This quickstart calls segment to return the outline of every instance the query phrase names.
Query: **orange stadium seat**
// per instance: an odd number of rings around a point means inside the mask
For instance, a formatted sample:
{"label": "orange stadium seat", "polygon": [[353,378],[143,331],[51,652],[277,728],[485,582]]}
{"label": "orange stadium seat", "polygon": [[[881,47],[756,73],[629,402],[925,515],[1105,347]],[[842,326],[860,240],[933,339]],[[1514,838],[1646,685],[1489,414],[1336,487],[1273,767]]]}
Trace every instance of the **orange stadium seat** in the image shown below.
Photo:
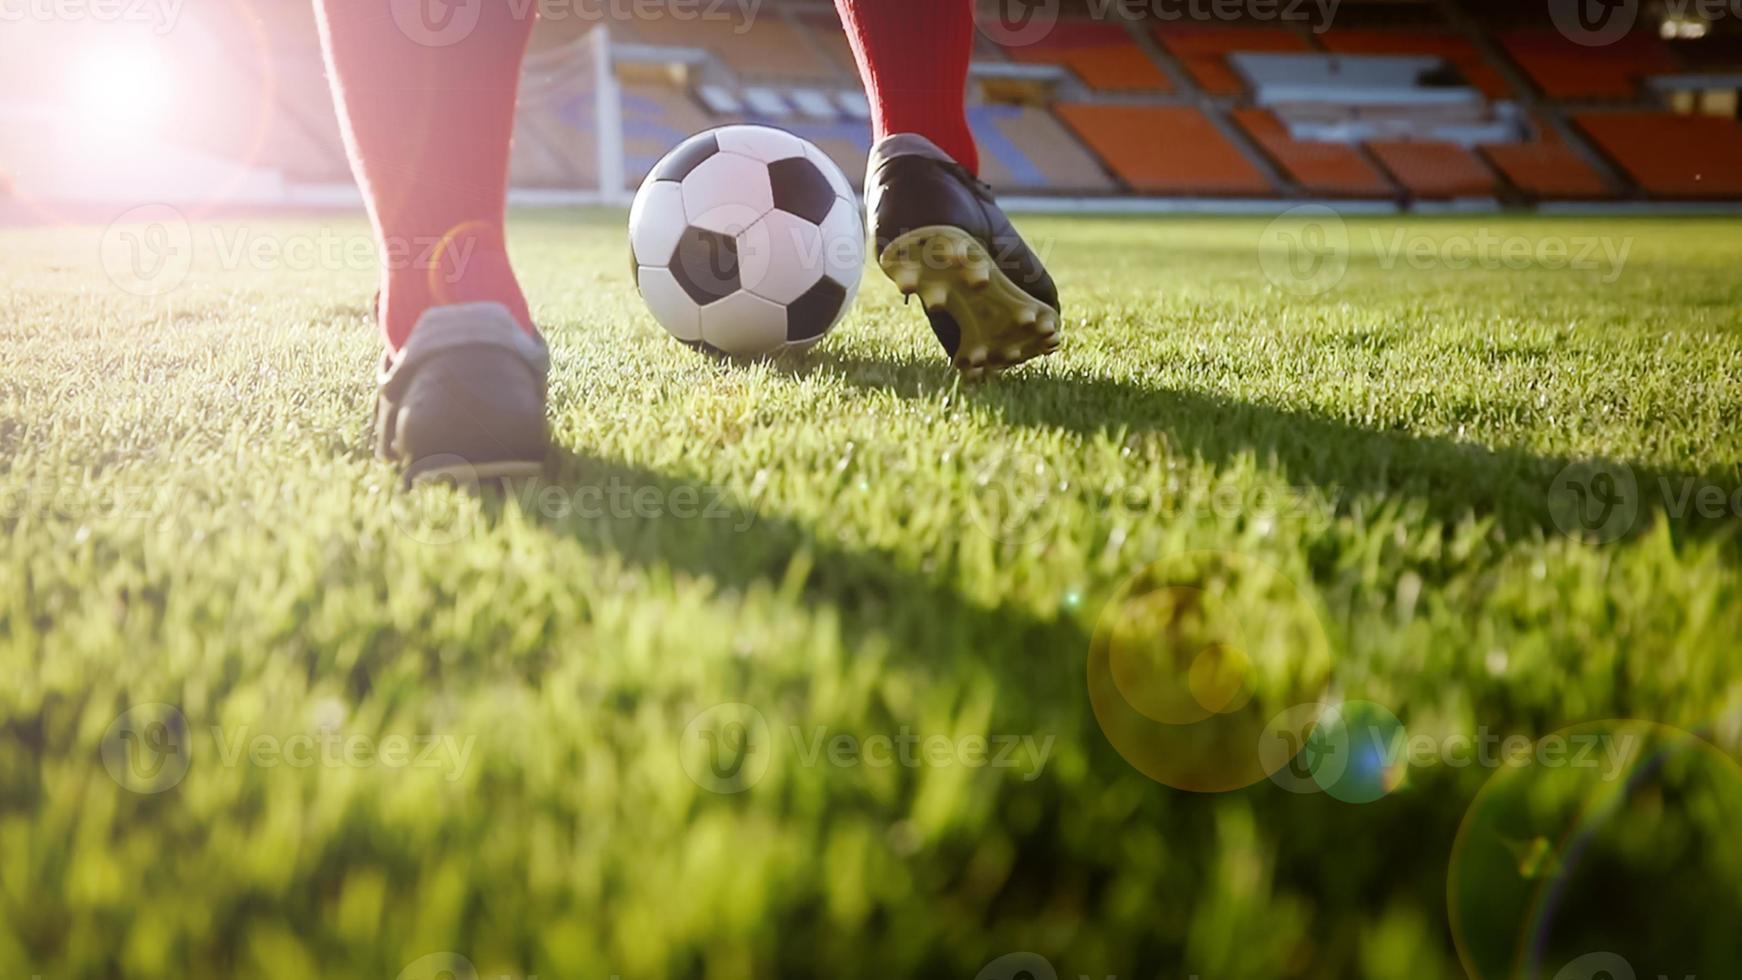
{"label": "orange stadium seat", "polygon": [[1270,111],[1260,108],[1246,108],[1233,111],[1232,116],[1288,174],[1304,188],[1314,193],[1341,196],[1388,196],[1395,192],[1386,177],[1371,165],[1356,148],[1344,143],[1297,140],[1291,137],[1283,123]]}
{"label": "orange stadium seat", "polygon": [[1575,115],[1574,121],[1649,194],[1668,197],[1699,198],[1730,198],[1742,196],[1742,125],[1726,118],[1631,111],[1610,113],[1590,112]]}
{"label": "orange stadium seat", "polygon": [[1235,52],[1267,52],[1294,53],[1311,52],[1311,46],[1303,36],[1283,29],[1192,24],[1172,24],[1156,27],[1155,36],[1183,65],[1200,87],[1213,94],[1242,94],[1245,84],[1227,62],[1226,55]]}
{"label": "orange stadium seat", "polygon": [[1446,31],[1363,29],[1337,29],[1324,34],[1320,40],[1327,50],[1339,54],[1422,55],[1441,57],[1458,69],[1473,86],[1490,98],[1510,98],[1512,94],[1505,79],[1468,38]]}
{"label": "orange stadium seat", "polygon": [[1678,72],[1679,65],[1672,52],[1657,39],[1645,34],[1631,35],[1603,48],[1600,54],[1594,54],[1591,48],[1577,44],[1551,29],[1525,29],[1501,33],[1497,39],[1543,94],[1551,98],[1591,98],[1630,99],[1638,95],[1638,80],[1646,75]]}
{"label": "orange stadium seat", "polygon": [[1039,43],[1005,48],[1012,60],[1028,63],[1056,64],[1069,68],[1091,88],[1100,91],[1168,91],[1172,87],[1169,79],[1119,24],[1088,21],[1062,21]]}
{"label": "orange stadium seat", "polygon": [[1495,189],[1494,176],[1480,158],[1470,151],[1451,143],[1426,141],[1375,141],[1367,145],[1375,156],[1412,195],[1427,198],[1447,198],[1491,195]]}
{"label": "orange stadium seat", "polygon": [[802,80],[836,79],[841,73],[802,29],[773,14],[756,19],[754,29],[736,33],[738,25],[719,19],[679,19],[671,17],[637,19],[613,25],[613,30],[624,38],[648,44],[706,48],[740,75],[755,78]]}
{"label": "orange stadium seat", "polygon": [[1599,174],[1575,151],[1563,142],[1549,126],[1539,126],[1539,138],[1528,142],[1483,145],[1480,149],[1490,163],[1514,185],[1529,194],[1543,198],[1594,198],[1610,196],[1611,192]]}
{"label": "orange stadium seat", "polygon": [[1193,194],[1260,195],[1276,191],[1260,170],[1196,108],[1130,105],[1060,104],[1057,113],[1129,185],[1138,191]]}

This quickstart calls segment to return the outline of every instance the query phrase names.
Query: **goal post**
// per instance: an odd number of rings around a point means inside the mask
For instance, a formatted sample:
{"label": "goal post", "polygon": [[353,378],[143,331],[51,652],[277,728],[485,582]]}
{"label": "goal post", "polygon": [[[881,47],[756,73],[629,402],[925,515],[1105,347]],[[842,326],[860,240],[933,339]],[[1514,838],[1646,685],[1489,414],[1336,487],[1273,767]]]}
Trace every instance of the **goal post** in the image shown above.
{"label": "goal post", "polygon": [[600,202],[611,205],[626,205],[630,200],[625,177],[625,156],[621,92],[613,61],[610,27],[602,22],[589,33],[593,62],[597,167]]}

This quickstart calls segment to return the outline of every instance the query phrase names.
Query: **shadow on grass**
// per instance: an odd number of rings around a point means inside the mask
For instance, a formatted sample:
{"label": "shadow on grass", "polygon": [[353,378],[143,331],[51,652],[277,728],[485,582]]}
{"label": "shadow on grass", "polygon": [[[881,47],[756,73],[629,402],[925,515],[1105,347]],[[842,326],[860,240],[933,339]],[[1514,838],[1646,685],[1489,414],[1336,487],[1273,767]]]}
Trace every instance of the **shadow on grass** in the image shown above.
{"label": "shadow on grass", "polygon": [[818,353],[782,368],[794,376],[828,372],[855,386],[917,399],[952,393],[1013,426],[1061,429],[1081,435],[1152,432],[1163,434],[1174,451],[1222,466],[1244,455],[1276,468],[1289,483],[1315,485],[1346,514],[1357,496],[1383,501],[1398,495],[1422,502],[1431,516],[1446,521],[1490,518],[1508,535],[1528,535],[1536,531],[1608,541],[1639,534],[1663,519],[1679,534],[1733,538],[1742,523],[1742,479],[1734,472],[1672,470],[1632,464],[1621,460],[1544,455],[1516,448],[1494,448],[1447,438],[1367,428],[1341,420],[1181,389],[1150,389],[1107,378],[1056,376],[1027,371],[983,384],[960,384],[951,370],[939,364],[889,361],[834,353]]}
{"label": "shadow on grass", "polygon": [[[551,474],[553,485],[566,489],[620,486],[658,501],[693,500],[715,512],[688,517],[653,513],[554,514],[504,498],[544,531],[657,576],[674,573],[711,581],[724,601],[757,587],[788,591],[798,602],[830,611],[849,650],[874,637],[888,648],[882,669],[896,687],[970,693],[989,684],[996,698],[985,732],[1057,736],[1060,754],[1031,782],[1009,777],[975,785],[969,812],[983,808],[985,822],[926,843],[913,901],[936,901],[978,925],[1045,921],[1057,911],[1061,893],[1087,914],[1127,917],[1118,883],[1142,879],[1169,922],[1191,921],[1193,895],[1214,876],[1219,828],[1232,798],[1261,809],[1266,826],[1291,828],[1280,846],[1277,888],[1322,894],[1355,881],[1395,880],[1396,862],[1375,849],[1327,863],[1321,856],[1346,848],[1350,832],[1362,839],[1394,835],[1400,822],[1410,827],[1416,871],[1397,889],[1424,906],[1443,894],[1444,863],[1463,803],[1458,787],[1444,783],[1389,810],[1375,807],[1353,812],[1327,795],[1284,793],[1265,781],[1225,794],[1181,792],[1151,781],[1124,759],[1099,729],[1089,702],[1087,667],[1096,608],[1047,610],[965,596],[954,585],[956,568],[945,558],[934,571],[888,551],[832,543],[812,528],[743,500],[712,497],[712,487],[614,460],[557,448]],[[1187,957],[1184,931],[1154,928],[1149,911],[1134,938],[1102,972],[1121,973],[1128,964],[1181,965]],[[1119,845],[1121,831],[1132,823],[1161,829],[1173,840],[1190,842],[1164,866],[1137,868]],[[748,660],[741,686],[708,692],[723,702],[771,696],[805,700],[815,684],[801,673],[759,678]],[[849,779],[840,803],[899,827],[917,805],[916,790],[877,799],[862,797]],[[1015,859],[993,889],[984,888],[965,872],[994,835]],[[874,928],[841,930],[819,922],[818,943],[872,944],[888,941]],[[858,725],[891,732],[915,720],[876,700]],[[1100,962],[1108,950],[1066,950],[1063,958]],[[960,971],[962,964],[938,959],[919,972]]]}

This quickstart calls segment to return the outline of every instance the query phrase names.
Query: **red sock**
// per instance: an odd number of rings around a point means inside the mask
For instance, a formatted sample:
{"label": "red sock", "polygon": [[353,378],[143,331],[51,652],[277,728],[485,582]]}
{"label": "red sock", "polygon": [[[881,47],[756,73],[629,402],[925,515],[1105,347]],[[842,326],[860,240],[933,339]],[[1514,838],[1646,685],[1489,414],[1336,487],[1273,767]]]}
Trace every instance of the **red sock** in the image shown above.
{"label": "red sock", "polygon": [[520,66],[535,18],[516,18],[510,4],[479,3],[476,25],[464,31],[466,16],[449,6],[449,19],[405,20],[389,13],[424,6],[336,0],[318,0],[323,42],[353,170],[368,205],[384,269],[379,317],[389,349],[399,350],[424,310],[442,304],[491,301],[503,303],[530,333],[534,332],[524,296],[508,262],[503,231],[509,152]]}
{"label": "red sock", "polygon": [[974,0],[836,0],[836,5],[847,32],[873,112],[875,135],[878,139],[897,133],[916,133],[931,140],[971,172],[978,172],[978,154],[965,114],[966,79],[974,42]]}

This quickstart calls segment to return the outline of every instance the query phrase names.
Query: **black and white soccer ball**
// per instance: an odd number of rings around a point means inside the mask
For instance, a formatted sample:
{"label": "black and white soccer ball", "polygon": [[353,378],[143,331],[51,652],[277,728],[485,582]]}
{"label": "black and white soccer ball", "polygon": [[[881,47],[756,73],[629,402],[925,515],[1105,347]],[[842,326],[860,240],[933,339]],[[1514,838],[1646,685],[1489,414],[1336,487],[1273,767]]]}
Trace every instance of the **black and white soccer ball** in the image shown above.
{"label": "black and white soccer ball", "polygon": [[865,231],[857,198],[841,169],[815,145],[790,133],[764,126],[732,125],[700,133],[671,150],[650,172],[635,197],[629,220],[631,256],[638,289],[656,320],[680,341],[699,349],[732,356],[755,356],[815,343],[840,320],[858,294],[865,258]]}

